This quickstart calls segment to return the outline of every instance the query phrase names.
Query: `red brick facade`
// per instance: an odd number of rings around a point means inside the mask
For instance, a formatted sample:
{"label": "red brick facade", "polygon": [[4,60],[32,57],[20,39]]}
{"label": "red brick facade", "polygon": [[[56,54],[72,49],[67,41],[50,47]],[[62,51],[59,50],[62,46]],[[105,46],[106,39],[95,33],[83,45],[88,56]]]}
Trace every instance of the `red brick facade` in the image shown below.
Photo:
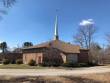
{"label": "red brick facade", "polygon": [[59,40],[56,40],[52,41],[44,43],[34,46],[28,48],[24,48],[23,51],[23,62],[26,64],[28,64],[31,59],[35,60],[37,64],[43,63],[47,63],[47,62],[55,64],[54,63],[64,64],[62,63],[69,62],[77,63],[80,62],[78,63],[88,62],[88,50],[80,49],[80,47],[76,45],[74,45],[67,43],[64,42]]}
{"label": "red brick facade", "polygon": [[[50,48],[39,48],[41,49],[36,49],[30,50],[26,51],[28,50],[25,51],[24,49],[23,53],[24,51],[23,56],[23,62],[26,64],[28,64],[31,59],[32,61],[32,59],[36,61],[37,64],[40,64],[45,62],[54,63],[55,60],[62,64],[63,62],[62,56],[60,55],[60,51],[56,50],[58,49]],[[32,51],[32,52],[31,53],[31,51]]]}
{"label": "red brick facade", "polygon": [[[65,61],[65,56],[66,58],[66,62],[67,62],[71,59],[68,59],[70,55],[77,56],[77,61],[76,59],[77,63],[87,63],[88,61],[88,50],[80,50],[80,53],[72,54],[65,53],[61,51],[54,48],[40,48],[38,49],[24,50],[23,53],[24,51],[23,56],[23,60],[24,64],[28,64],[31,59],[35,60],[37,64],[46,63],[44,62],[54,63],[56,61],[60,63],[61,64],[65,63],[64,59]],[[63,57],[62,55],[63,53]],[[74,56],[73,58],[75,58]],[[72,60],[72,57],[71,58]]]}

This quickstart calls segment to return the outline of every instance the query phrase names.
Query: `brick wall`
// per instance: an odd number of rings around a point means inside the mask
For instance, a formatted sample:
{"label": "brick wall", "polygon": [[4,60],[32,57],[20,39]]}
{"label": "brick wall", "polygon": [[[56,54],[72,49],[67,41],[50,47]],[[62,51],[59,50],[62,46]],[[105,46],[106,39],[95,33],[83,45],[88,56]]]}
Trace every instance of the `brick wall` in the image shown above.
{"label": "brick wall", "polygon": [[90,51],[86,50],[80,50],[80,52],[78,56],[78,62],[81,63],[87,63],[89,61],[89,57],[88,52]]}
{"label": "brick wall", "polygon": [[43,55],[43,53],[24,53],[23,56],[23,62],[24,64],[28,64],[30,61],[31,60],[35,60],[37,64],[42,63]]}
{"label": "brick wall", "polygon": [[56,49],[52,48],[39,48],[41,49],[28,50],[24,50],[23,53],[23,63],[27,64],[27,62],[28,64],[31,59],[35,60],[37,64],[42,63],[49,62],[50,63],[54,63],[55,61],[59,61],[59,63],[63,63],[63,60],[61,54],[60,56],[60,51]]}

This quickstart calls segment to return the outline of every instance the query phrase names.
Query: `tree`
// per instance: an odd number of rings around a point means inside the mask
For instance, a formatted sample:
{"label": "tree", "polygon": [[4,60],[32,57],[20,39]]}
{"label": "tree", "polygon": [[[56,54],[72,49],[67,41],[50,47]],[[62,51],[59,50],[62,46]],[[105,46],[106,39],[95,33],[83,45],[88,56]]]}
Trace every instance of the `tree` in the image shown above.
{"label": "tree", "polygon": [[2,42],[0,45],[0,47],[2,51],[2,53],[5,53],[7,50],[7,43],[6,42]]}
{"label": "tree", "polygon": [[110,45],[110,34],[106,34],[106,42],[107,40],[109,47]]}
{"label": "tree", "polygon": [[24,42],[23,45],[23,47],[26,47],[33,46],[33,43],[31,42]]}
{"label": "tree", "polygon": [[92,41],[93,39],[93,37],[96,31],[95,25],[92,19],[87,19],[89,20],[84,20],[80,23],[77,34],[74,36],[74,38],[75,42],[79,44],[82,48],[85,48],[89,49]]}
{"label": "tree", "polygon": [[7,9],[9,9],[9,8],[13,6],[11,5],[15,5],[13,4],[17,1],[15,0],[0,0],[0,7],[1,5],[0,12],[0,19],[2,19],[2,15],[5,14],[7,14]]}
{"label": "tree", "polygon": [[90,62],[92,62],[96,64],[100,63],[101,61],[101,57],[102,53],[101,55],[102,49],[98,43],[91,42],[93,43],[91,43],[90,52],[90,60],[89,58]]}
{"label": "tree", "polygon": [[7,8],[12,6],[16,1],[17,0],[0,0],[3,4],[6,8],[7,6]]}
{"label": "tree", "polygon": [[22,52],[22,48],[16,48],[18,47],[14,48],[12,52],[15,53],[21,53]]}
{"label": "tree", "polygon": [[104,36],[106,36],[107,45],[105,50],[105,54],[110,54],[110,33],[108,33]]}
{"label": "tree", "polygon": [[83,49],[84,45],[83,47],[84,44],[83,34],[82,36],[82,34],[77,33],[74,37],[76,43],[78,43]]}

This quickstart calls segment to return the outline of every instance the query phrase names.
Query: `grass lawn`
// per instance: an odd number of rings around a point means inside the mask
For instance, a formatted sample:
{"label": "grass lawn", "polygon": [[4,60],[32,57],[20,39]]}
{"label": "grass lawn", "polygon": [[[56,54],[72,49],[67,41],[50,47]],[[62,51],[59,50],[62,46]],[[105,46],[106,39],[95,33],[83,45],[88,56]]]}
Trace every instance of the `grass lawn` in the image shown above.
{"label": "grass lawn", "polygon": [[[66,70],[70,69],[68,70],[74,70],[72,69],[76,70],[80,67],[63,67],[62,66],[56,67],[50,67],[36,66],[31,66],[24,64],[8,64],[6,65],[0,64],[0,69],[49,69],[47,68],[52,69],[68,69]],[[86,67],[81,67],[82,68],[88,68]]]}
{"label": "grass lawn", "polygon": [[43,76],[29,77],[16,77],[4,76],[0,77],[0,83],[110,83],[110,73],[105,73],[101,74],[93,74],[89,75],[88,73],[88,75],[78,76]]}
{"label": "grass lawn", "polygon": [[[67,69],[71,70],[69,69],[74,70],[72,69],[76,70],[74,69],[85,68],[89,68],[87,67],[65,67],[61,66],[57,67],[50,67],[36,66],[31,66],[24,64],[11,64],[3,65],[5,64],[0,64],[0,69],[45,69],[49,68],[50,69],[65,69],[69,70]],[[91,65],[90,67],[92,67]]]}
{"label": "grass lawn", "polygon": [[0,69],[41,69],[45,67],[35,66],[31,66],[24,64],[19,64],[21,65],[15,64],[11,64],[5,65],[1,64],[0,67]]}

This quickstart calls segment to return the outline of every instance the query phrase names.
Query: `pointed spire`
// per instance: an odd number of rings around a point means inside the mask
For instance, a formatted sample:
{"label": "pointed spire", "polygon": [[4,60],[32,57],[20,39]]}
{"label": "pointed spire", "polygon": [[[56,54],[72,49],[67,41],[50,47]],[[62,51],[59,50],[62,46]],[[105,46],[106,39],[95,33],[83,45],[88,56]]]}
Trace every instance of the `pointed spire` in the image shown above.
{"label": "pointed spire", "polygon": [[54,36],[54,40],[59,40],[58,31],[58,16],[56,16],[55,25],[55,29]]}

